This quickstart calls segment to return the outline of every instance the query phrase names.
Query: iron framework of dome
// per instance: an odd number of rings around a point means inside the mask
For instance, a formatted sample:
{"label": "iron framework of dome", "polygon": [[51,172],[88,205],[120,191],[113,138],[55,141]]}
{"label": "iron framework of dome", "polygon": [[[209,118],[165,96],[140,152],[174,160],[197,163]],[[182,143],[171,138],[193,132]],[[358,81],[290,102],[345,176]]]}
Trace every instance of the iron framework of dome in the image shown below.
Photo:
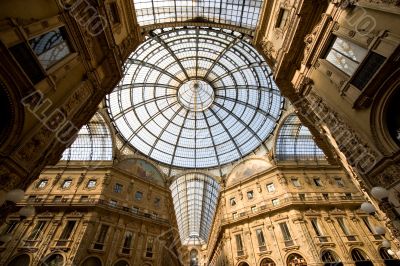
{"label": "iron framework of dome", "polygon": [[220,187],[218,183],[213,178],[201,173],[189,173],[174,180],[170,187],[172,195],[181,240],[184,245],[201,245],[207,242],[215,213]]}
{"label": "iron framework of dome", "polygon": [[265,141],[274,129],[281,114],[283,98],[272,79],[271,72],[263,59],[251,45],[247,37],[240,33],[225,29],[186,27],[178,28],[159,29],[150,32],[150,36],[127,60],[123,79],[111,94],[107,96],[107,105],[112,122],[125,143],[132,146],[148,157],[170,166],[184,168],[212,168],[232,162],[250,153]]}
{"label": "iron framework of dome", "polygon": [[140,26],[146,26],[169,23],[184,22],[194,22],[196,21],[229,25],[252,30],[255,30],[263,2],[262,0],[242,1],[233,1],[221,0],[217,1],[207,0],[202,1],[184,0],[173,0],[169,1],[161,0],[134,0],[134,4],[138,22]]}

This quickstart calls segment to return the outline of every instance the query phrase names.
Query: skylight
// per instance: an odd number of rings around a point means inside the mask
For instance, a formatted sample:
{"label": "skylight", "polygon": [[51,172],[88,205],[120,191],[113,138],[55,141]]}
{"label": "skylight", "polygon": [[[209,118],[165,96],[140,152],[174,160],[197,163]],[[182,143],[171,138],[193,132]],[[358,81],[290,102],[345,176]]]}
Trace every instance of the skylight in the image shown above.
{"label": "skylight", "polygon": [[281,113],[283,98],[272,79],[271,71],[261,56],[245,39],[242,34],[228,30],[190,27],[186,28],[157,30],[150,33],[151,37],[130,56],[126,63],[124,76],[119,84],[107,98],[107,104],[111,119],[124,141],[146,156],[170,166],[186,168],[212,168],[232,162],[250,153],[265,141],[274,129]]}
{"label": "skylight", "polygon": [[134,0],[134,4],[139,25],[144,26],[155,24],[160,24],[190,21],[207,21],[220,24],[225,24],[244,28],[254,30],[256,27],[262,5],[263,0],[239,1],[231,1],[223,0],[219,1],[199,0],[176,0],[172,1],[158,0],[154,0],[150,1],[146,0]]}

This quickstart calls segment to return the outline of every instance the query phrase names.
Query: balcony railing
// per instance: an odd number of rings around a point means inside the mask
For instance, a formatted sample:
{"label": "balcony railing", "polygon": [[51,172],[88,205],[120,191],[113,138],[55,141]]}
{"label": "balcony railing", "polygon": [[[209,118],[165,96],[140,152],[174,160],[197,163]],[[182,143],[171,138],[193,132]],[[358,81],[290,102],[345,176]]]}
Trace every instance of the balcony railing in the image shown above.
{"label": "balcony railing", "polygon": [[292,240],[287,240],[285,241],[284,242],[286,247],[289,247],[294,246],[294,241]]}
{"label": "balcony railing", "polygon": [[36,247],[41,241],[40,239],[34,240],[28,240],[28,239],[24,241],[24,247]]}
{"label": "balcony railing", "polygon": [[330,242],[329,238],[331,237],[328,236],[318,236],[316,237],[319,243],[325,243]]}
{"label": "balcony railing", "polygon": [[264,245],[260,246],[259,247],[259,251],[262,252],[266,251],[267,249],[268,248]]}
{"label": "balcony railing", "polygon": [[72,240],[66,239],[60,239],[56,241],[56,247],[69,247],[72,242]]}
{"label": "balcony railing", "polygon": [[242,211],[243,210],[238,210],[236,215],[228,214],[228,216],[221,220],[222,224],[228,223],[234,220],[238,220],[244,218],[257,215],[266,211],[271,211],[279,209],[286,206],[299,204],[303,205],[308,204],[312,205],[312,204],[316,205],[327,204],[331,205],[340,204],[361,204],[364,200],[361,196],[353,195],[350,199],[350,197],[338,195],[334,196],[332,192],[326,200],[322,196],[310,196],[306,195],[304,196],[300,196],[295,193],[286,193],[274,199],[279,199],[279,204],[273,205],[272,202],[267,202],[265,201],[259,202],[263,204],[254,211],[251,211],[251,207]]}
{"label": "balcony railing", "polygon": [[[28,204],[35,206],[44,206],[48,207],[53,206],[68,206],[79,207],[77,206],[88,207],[86,206],[94,207],[96,206],[111,209],[116,211],[120,211],[130,215],[137,216],[143,218],[149,219],[163,223],[169,223],[169,220],[158,217],[157,215],[145,212],[132,207],[132,208],[116,204],[110,204],[109,200],[99,199],[88,199],[82,202],[80,198],[75,198],[73,199],[69,198],[64,199],[56,202],[53,202],[51,198],[41,202],[33,202]],[[24,206],[24,203],[19,203],[18,206]]]}
{"label": "balcony railing", "polygon": [[353,242],[358,240],[357,239],[355,235],[347,235],[345,236],[349,242]]}

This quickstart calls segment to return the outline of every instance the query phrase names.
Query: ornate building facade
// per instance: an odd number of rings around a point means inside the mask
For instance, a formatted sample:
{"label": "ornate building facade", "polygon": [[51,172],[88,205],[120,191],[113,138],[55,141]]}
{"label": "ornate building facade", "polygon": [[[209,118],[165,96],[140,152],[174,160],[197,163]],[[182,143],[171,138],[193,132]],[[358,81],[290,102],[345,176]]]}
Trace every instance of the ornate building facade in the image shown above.
{"label": "ornate building facade", "polygon": [[[98,164],[95,170],[88,170],[78,165],[69,165],[67,169],[61,167],[47,168],[40,176],[26,191],[25,199],[18,204],[19,207],[34,206],[36,214],[24,219],[18,213],[9,215],[1,230],[13,235],[13,239],[7,243],[2,243],[0,265],[180,265],[177,250],[181,248],[179,236],[175,230],[176,222],[171,195],[162,180],[151,180],[144,178],[146,172],[140,165],[152,166],[145,161],[136,161],[128,158],[113,167],[111,162]],[[133,171],[132,164],[139,168]]]}
{"label": "ornate building facade", "polygon": [[399,79],[400,1],[343,0],[276,0],[232,1],[55,0],[0,2],[0,103],[2,122],[0,134],[0,219],[3,223],[0,233],[0,264],[11,265],[266,265],[398,265],[400,233],[400,138]]}

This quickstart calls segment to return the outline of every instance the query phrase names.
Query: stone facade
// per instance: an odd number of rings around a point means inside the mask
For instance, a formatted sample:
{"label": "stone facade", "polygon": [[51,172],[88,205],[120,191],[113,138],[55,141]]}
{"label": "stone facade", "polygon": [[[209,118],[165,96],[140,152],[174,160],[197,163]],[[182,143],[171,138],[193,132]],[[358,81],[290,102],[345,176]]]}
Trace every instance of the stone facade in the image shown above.
{"label": "stone facade", "polygon": [[[30,265],[39,265],[49,259],[53,255],[61,255],[65,265],[90,265],[88,259],[95,258],[102,263],[94,265],[114,265],[121,260],[126,265],[178,265],[180,246],[170,192],[164,187],[131,175],[120,169],[102,164],[94,170],[86,170],[79,167],[66,169],[47,168],[36,181],[31,184],[26,192],[25,200],[18,204],[18,208],[27,205],[35,206],[36,216],[22,219],[18,213],[9,215],[1,230],[6,230],[10,224],[15,224],[11,232],[13,239],[7,243],[2,243],[0,264],[5,265],[22,254],[27,254],[30,258]],[[44,221],[40,229],[36,226]]]}

